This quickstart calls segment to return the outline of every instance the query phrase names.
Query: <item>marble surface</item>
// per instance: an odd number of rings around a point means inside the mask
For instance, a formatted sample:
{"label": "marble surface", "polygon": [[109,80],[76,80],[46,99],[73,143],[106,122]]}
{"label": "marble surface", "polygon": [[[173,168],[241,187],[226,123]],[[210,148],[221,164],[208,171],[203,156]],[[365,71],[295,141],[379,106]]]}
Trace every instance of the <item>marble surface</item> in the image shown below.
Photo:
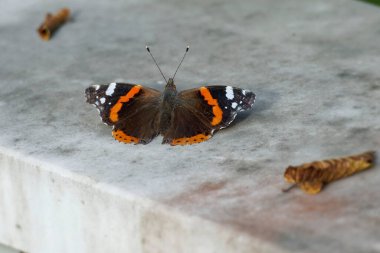
{"label": "marble surface", "polygon": [[0,244],[0,253],[19,253],[19,251],[13,249]]}
{"label": "marble surface", "polygon": [[[43,243],[34,242],[27,236],[40,226],[49,232],[50,223],[29,208],[13,216],[15,207],[34,198],[40,200],[32,205],[53,215],[60,207],[49,192],[58,190],[67,201],[64,206],[70,211],[71,200],[94,196],[103,208],[116,190],[119,195],[112,206],[115,211],[127,202],[135,213],[146,202],[156,204],[165,209],[166,218],[155,228],[154,218],[138,217],[150,238],[160,238],[160,233],[167,233],[163,240],[145,248],[136,242],[135,252],[147,252],[161,246],[164,252],[212,252],[232,238],[246,238],[225,247],[224,252],[250,252],[256,247],[263,252],[380,252],[380,181],[379,164],[372,169],[330,185],[318,196],[309,196],[297,190],[282,194],[284,168],[288,166],[323,158],[353,154],[368,150],[380,150],[380,17],[378,8],[361,2],[340,0],[290,1],[245,0],[241,1],[176,1],[172,0],[108,1],[69,0],[64,3],[74,11],[73,19],[58,31],[50,42],[42,42],[35,31],[46,13],[63,7],[61,2],[27,1],[23,2],[5,1],[1,4],[5,14],[0,17],[0,88],[0,142],[2,175],[15,181],[0,180],[0,189],[13,193],[0,195],[0,221],[10,220],[28,229],[21,231],[10,224],[0,229],[0,242],[23,249],[33,248],[44,252]],[[94,108],[85,103],[84,90],[89,84],[124,81],[137,83],[158,89],[163,89],[160,75],[144,48],[146,44],[150,46],[164,73],[169,76],[173,73],[186,46],[190,45],[190,51],[175,80],[179,90],[207,85],[231,85],[249,89],[256,93],[256,104],[251,112],[240,115],[230,127],[218,132],[209,141],[196,145],[180,147],[161,145],[161,137],[146,145],[124,145],[113,140],[110,128],[102,124]],[[208,244],[196,245],[197,240],[178,241],[178,247],[165,251],[164,244],[174,238],[192,238],[192,223],[209,239]],[[49,217],[66,231],[83,239],[83,245],[92,241],[73,226],[66,228],[65,224],[75,224],[70,215],[54,216]],[[112,212],[98,208],[96,216],[90,208],[79,211],[91,217],[112,217]],[[178,224],[187,224],[180,233],[170,225],[171,211],[173,216],[179,215]],[[54,184],[36,173],[50,173],[59,184]],[[121,213],[114,222],[114,229],[126,222]],[[149,204],[145,211],[154,216],[156,210]],[[68,240],[57,252],[63,252],[72,241]],[[45,200],[39,196],[44,183]],[[16,183],[31,184],[24,189]],[[119,247],[131,250],[129,243]],[[28,179],[28,173],[33,174],[32,184]],[[24,241],[20,240],[19,233],[24,233]],[[18,196],[16,204],[10,196]],[[99,222],[94,218],[86,224]],[[105,243],[98,247],[107,250]],[[120,241],[110,240],[116,246]],[[215,225],[218,229],[206,229]]]}

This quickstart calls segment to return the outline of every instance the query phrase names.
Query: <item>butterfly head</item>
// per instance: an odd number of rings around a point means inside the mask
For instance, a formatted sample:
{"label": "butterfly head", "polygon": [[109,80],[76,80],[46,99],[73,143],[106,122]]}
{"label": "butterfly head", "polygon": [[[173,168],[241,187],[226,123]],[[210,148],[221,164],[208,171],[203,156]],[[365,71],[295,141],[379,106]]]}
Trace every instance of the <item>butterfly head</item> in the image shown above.
{"label": "butterfly head", "polygon": [[176,87],[174,83],[174,79],[173,78],[169,78],[169,79],[166,85],[166,88],[174,88],[175,90]]}

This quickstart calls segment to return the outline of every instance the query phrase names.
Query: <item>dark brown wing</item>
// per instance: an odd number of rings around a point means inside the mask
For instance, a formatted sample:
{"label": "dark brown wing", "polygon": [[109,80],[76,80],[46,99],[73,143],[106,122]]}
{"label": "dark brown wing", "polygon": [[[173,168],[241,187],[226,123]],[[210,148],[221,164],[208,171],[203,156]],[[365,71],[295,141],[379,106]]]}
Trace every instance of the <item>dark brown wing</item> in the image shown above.
{"label": "dark brown wing", "polygon": [[172,115],[171,124],[169,128],[164,135],[163,142],[161,143],[168,143],[172,145],[184,145],[197,143],[205,141],[212,137],[213,129],[207,117],[201,113],[193,107],[185,104],[175,106]]}
{"label": "dark brown wing", "polygon": [[172,145],[183,145],[201,142],[211,138],[214,131],[227,127],[234,119],[239,111],[244,111],[252,108],[255,98],[255,94],[250,91],[228,86],[207,86],[201,88],[182,91],[178,95],[178,101],[173,111],[171,125],[164,136],[163,143],[169,143]]}
{"label": "dark brown wing", "polygon": [[141,143],[145,144],[151,141],[158,133],[157,121],[159,115],[158,111],[160,98],[160,92],[150,88],[145,88],[140,85],[121,83],[112,83],[108,85],[93,85],[86,89],[87,102],[94,105],[98,109],[103,122],[114,127],[112,133],[116,140],[127,143]]}

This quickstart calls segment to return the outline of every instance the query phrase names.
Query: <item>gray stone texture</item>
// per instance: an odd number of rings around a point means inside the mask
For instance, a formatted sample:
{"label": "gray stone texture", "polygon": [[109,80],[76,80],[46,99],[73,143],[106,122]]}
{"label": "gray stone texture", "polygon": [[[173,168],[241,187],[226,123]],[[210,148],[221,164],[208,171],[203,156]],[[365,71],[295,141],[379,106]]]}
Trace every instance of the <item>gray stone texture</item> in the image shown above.
{"label": "gray stone texture", "polygon": [[[172,0],[106,1],[72,0],[64,1],[8,1],[1,2],[0,38],[0,243],[32,252],[257,252],[380,252],[380,182],[379,166],[328,186],[319,195],[309,196],[298,190],[282,193],[284,169],[288,166],[323,158],[353,154],[368,150],[380,150],[380,9],[361,2],[341,0],[302,1],[246,0],[238,1],[216,0],[176,1]],[[186,46],[190,44],[190,51],[176,78],[178,90],[208,85],[231,85],[252,90],[258,95],[252,112],[241,114],[230,127],[218,132],[209,141],[196,145],[180,147],[161,145],[161,136],[148,145],[124,145],[113,140],[110,127],[103,125],[93,107],[85,103],[84,90],[90,84],[124,81],[137,83],[162,90],[161,77],[144,48],[148,43],[167,77],[173,73]],[[59,10],[63,3],[74,11],[73,19],[59,30],[50,42],[42,42],[35,31],[47,12]]]}

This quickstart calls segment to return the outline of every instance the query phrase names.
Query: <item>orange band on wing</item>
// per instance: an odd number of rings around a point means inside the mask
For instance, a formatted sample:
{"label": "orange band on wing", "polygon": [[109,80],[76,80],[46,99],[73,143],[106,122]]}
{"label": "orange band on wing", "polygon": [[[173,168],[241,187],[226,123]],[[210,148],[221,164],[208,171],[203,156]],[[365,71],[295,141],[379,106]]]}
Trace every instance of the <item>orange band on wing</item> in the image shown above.
{"label": "orange band on wing", "polygon": [[139,143],[139,138],[134,137],[126,134],[122,131],[120,130],[115,130],[117,131],[112,131],[112,134],[115,139],[121,142],[128,143],[135,143],[135,144]]}
{"label": "orange band on wing", "polygon": [[118,121],[118,112],[121,110],[123,103],[127,102],[137,94],[141,90],[141,86],[140,85],[136,85],[125,95],[120,97],[116,104],[111,108],[109,117],[112,122],[114,122]]}
{"label": "orange band on wing", "polygon": [[218,104],[218,101],[212,97],[210,91],[205,87],[201,87],[200,90],[201,94],[207,102],[208,104],[212,106],[212,109],[214,116],[212,120],[211,125],[215,126],[215,125],[219,124],[222,120],[222,117],[223,113],[221,109]]}
{"label": "orange band on wing", "polygon": [[199,134],[191,137],[187,137],[175,139],[172,140],[170,144],[173,145],[188,145],[196,143],[199,143],[207,140],[212,136],[210,135]]}

